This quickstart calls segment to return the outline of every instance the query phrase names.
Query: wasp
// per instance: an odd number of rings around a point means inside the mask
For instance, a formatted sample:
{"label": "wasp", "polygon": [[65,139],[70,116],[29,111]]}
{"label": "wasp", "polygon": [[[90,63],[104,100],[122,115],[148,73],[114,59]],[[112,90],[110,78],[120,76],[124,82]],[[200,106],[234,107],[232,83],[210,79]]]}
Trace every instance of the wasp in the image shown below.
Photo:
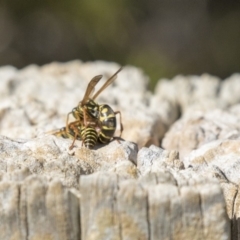
{"label": "wasp", "polygon": [[[120,138],[123,131],[122,119],[120,111],[115,111],[107,104],[100,105],[94,101],[103,90],[109,86],[117,77],[117,75],[122,69],[121,67],[117,72],[113,74],[92,97],[95,87],[102,77],[102,75],[99,75],[92,78],[88,85],[83,98],[76,107],[73,108],[72,111],[67,114],[66,125],[67,126],[52,134],[59,136],[70,138],[73,138],[73,141],[70,147],[72,149],[76,139],[83,140],[83,142],[86,147],[93,148],[97,141],[103,143],[107,143],[111,141],[112,138],[114,138],[114,134],[117,126],[116,115],[119,114],[120,118]],[[69,116],[72,114],[76,121],[69,123]],[[86,139],[90,139],[90,134],[92,137],[91,144],[86,144]],[[97,140],[96,139],[96,133],[97,135]]]}
{"label": "wasp", "polygon": [[96,145],[98,138],[98,134],[95,128],[91,126],[86,127],[79,124],[79,121],[75,121],[75,122],[70,123],[68,127],[68,130],[64,127],[58,130],[53,133],[54,135],[59,136],[65,138],[70,138],[80,140],[82,140],[82,142],[87,148],[92,149]]}

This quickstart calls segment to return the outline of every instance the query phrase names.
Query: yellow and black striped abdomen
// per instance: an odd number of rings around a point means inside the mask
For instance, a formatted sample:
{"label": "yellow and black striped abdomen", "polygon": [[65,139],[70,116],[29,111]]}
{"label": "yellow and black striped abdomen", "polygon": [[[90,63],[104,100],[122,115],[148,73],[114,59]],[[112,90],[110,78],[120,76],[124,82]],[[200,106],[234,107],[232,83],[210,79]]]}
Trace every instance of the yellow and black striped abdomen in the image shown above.
{"label": "yellow and black striped abdomen", "polygon": [[[81,132],[80,128],[81,130],[80,125],[78,128],[77,126],[74,130],[71,128],[68,129],[68,133],[66,127],[62,127],[62,128],[54,132],[53,135],[64,138],[69,138],[74,139],[75,137],[76,134],[76,138],[77,140],[81,140]],[[77,135],[76,133],[75,135],[75,131],[77,131]]]}
{"label": "yellow and black striped abdomen", "polygon": [[108,105],[100,105],[99,109],[100,115],[99,120],[101,124],[101,131],[99,132],[98,141],[101,143],[106,143],[110,142],[110,141],[114,135],[116,128],[116,117],[114,112],[110,106]]}
{"label": "yellow and black striped abdomen", "polygon": [[98,135],[96,129],[92,127],[86,127],[78,125],[78,127],[75,123],[74,128],[74,130],[71,125],[68,130],[67,132],[66,126],[58,130],[53,132],[52,134],[59,137],[75,139],[80,140],[82,140],[86,148],[92,149],[96,144],[98,137]]}
{"label": "yellow and black striped abdomen", "polygon": [[81,137],[83,142],[85,146],[86,147],[90,149],[94,148],[94,147],[96,144],[98,137],[96,129],[92,127],[82,127],[81,130]]}

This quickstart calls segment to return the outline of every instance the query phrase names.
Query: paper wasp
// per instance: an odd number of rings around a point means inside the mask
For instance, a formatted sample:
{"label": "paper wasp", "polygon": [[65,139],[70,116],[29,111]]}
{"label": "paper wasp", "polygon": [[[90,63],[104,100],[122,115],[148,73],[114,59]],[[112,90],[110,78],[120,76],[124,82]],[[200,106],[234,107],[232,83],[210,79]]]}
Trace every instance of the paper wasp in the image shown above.
{"label": "paper wasp", "polygon": [[75,121],[75,122],[70,123],[68,127],[68,130],[64,127],[58,130],[53,133],[54,135],[63,137],[64,138],[70,138],[79,140],[83,140],[82,141],[87,148],[92,149],[96,145],[98,138],[98,134],[95,128],[91,126],[87,127],[86,127],[79,125],[79,121]]}
{"label": "paper wasp", "polygon": [[[85,146],[89,148],[93,148],[97,141],[101,143],[106,143],[110,142],[114,135],[116,128],[116,115],[119,114],[120,116],[120,138],[122,133],[123,128],[120,111],[114,111],[110,106],[105,104],[101,105],[97,104],[95,100],[102,91],[106,88],[116,79],[117,75],[122,69],[121,67],[117,72],[112,75],[95,94],[91,97],[93,93],[95,87],[102,77],[102,75],[95,76],[89,83],[83,98],[79,103],[77,107],[73,108],[73,110],[67,114],[66,127],[62,128],[54,133],[53,134],[57,136],[61,136],[66,138],[73,138],[73,141],[69,149],[72,149],[74,145],[76,139],[82,140]],[[69,116],[72,114],[76,121],[69,123]],[[91,139],[91,144],[86,141]]]}

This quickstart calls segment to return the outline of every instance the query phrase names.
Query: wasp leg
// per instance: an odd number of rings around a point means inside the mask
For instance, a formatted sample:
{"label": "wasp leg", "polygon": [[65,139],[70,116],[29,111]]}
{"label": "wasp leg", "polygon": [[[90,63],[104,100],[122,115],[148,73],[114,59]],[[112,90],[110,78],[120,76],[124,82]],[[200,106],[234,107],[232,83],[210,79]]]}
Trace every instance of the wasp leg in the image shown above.
{"label": "wasp leg", "polygon": [[74,134],[73,142],[72,143],[69,148],[71,151],[73,149],[74,145],[75,142],[78,136],[80,136],[80,133],[77,131],[79,130],[77,125],[76,127],[76,123],[80,124],[79,123],[79,121],[75,121],[69,124],[69,128],[71,128],[73,130]]}
{"label": "wasp leg", "polygon": [[69,115],[73,113],[71,112],[70,111],[67,115],[66,124],[66,131],[69,132],[69,125],[71,124],[68,124],[69,120]]}
{"label": "wasp leg", "polygon": [[87,115],[86,110],[87,109],[83,108],[83,119],[84,125],[86,128],[88,124],[87,121]]}
{"label": "wasp leg", "polygon": [[120,144],[119,138],[121,138],[122,133],[124,129],[123,127],[121,113],[120,111],[115,111],[114,113],[115,115],[119,114],[120,122],[120,135],[118,137],[114,136],[113,135],[113,140],[118,140],[116,141]]}
{"label": "wasp leg", "polygon": [[121,112],[119,111],[114,112],[115,115],[119,114],[120,120],[120,134],[119,138],[121,138],[122,133],[124,129],[123,126],[122,121]]}

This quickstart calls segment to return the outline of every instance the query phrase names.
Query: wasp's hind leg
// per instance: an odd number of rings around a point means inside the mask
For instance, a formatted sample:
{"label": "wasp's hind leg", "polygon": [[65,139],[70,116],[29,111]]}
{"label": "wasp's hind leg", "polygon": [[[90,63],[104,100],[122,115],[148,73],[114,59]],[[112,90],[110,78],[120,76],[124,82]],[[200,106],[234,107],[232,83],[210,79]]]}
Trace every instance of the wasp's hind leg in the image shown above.
{"label": "wasp's hind leg", "polygon": [[124,129],[123,127],[122,120],[121,112],[119,111],[115,111],[114,113],[115,115],[119,114],[120,122],[120,133],[119,138],[121,138],[122,133]]}
{"label": "wasp's hind leg", "polygon": [[69,127],[69,136],[70,134],[72,139],[73,137],[73,141],[69,148],[69,150],[72,150],[74,146],[74,144],[77,139],[81,139],[81,132],[80,130],[81,126],[79,122],[80,121],[76,121],[74,122],[73,122],[68,125]]}
{"label": "wasp's hind leg", "polygon": [[70,112],[67,114],[66,123],[66,131],[69,132],[69,127],[71,123],[69,125],[68,121],[69,123],[69,117],[71,113],[72,115],[72,112]]}

